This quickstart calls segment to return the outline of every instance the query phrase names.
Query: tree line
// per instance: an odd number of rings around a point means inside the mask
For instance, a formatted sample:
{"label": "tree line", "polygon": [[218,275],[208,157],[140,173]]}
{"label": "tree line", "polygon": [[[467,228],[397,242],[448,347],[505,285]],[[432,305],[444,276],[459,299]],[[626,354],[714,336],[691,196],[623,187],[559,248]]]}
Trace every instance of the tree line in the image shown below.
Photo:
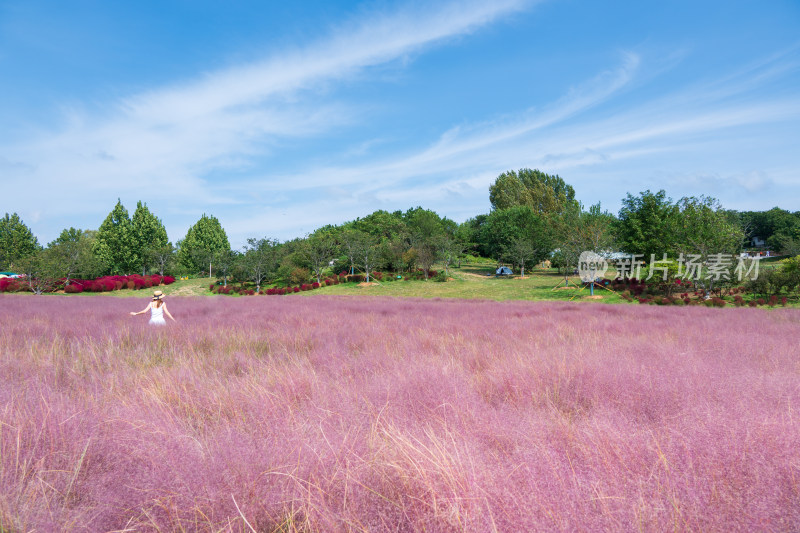
{"label": "tree line", "polygon": [[581,251],[639,253],[643,258],[699,254],[703,260],[714,254],[736,254],[750,246],[752,238],[758,237],[773,251],[793,255],[800,253],[800,212],[793,213],[777,208],[762,212],[725,210],[716,199],[704,196],[670,199],[663,190],[627,194],[617,215],[603,210],[600,204],[584,207],[575,198],[575,190],[559,176],[525,168],[500,174],[488,190],[492,210],[460,224],[422,207],[392,212],[380,210],[340,225],[327,225],[303,237],[283,242],[267,237],[251,237],[241,250],[232,250],[222,224],[213,216],[203,214],[181,241],[170,243],[162,221],[140,200],[132,217],[119,200],[97,230],[64,229],[56,240],[43,247],[16,213],[0,219],[0,270],[21,271],[29,276],[54,279],[87,278],[110,274],[216,274],[224,285],[232,278],[251,281],[259,291],[263,284],[283,280],[297,284],[315,278],[319,283],[327,270],[361,273],[368,279],[372,271],[417,272],[426,280],[434,265],[441,265],[444,277],[453,264],[477,255],[522,270],[545,260],[567,272],[575,267]]}

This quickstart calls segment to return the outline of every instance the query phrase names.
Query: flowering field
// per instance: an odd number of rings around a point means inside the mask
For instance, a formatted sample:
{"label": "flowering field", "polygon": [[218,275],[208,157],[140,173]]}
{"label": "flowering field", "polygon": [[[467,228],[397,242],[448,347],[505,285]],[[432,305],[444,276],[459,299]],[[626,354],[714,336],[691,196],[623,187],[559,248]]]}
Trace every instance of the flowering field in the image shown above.
{"label": "flowering field", "polygon": [[413,300],[333,297],[289,298],[170,298],[169,306],[178,323],[149,329],[146,318],[126,315],[145,306],[147,300],[1,295],[0,314],[0,531],[484,531],[791,531],[800,523],[800,310],[677,308],[553,303]]}

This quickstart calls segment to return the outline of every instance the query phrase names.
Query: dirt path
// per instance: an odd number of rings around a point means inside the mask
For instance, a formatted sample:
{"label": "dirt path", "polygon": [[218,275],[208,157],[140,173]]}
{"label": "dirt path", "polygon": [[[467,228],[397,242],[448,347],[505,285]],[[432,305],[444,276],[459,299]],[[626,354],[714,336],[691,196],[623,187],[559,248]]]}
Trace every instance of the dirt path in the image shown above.
{"label": "dirt path", "polygon": [[482,281],[484,281],[491,278],[491,276],[489,276],[478,274],[466,272],[459,272],[459,275],[463,276],[470,279],[478,279]]}

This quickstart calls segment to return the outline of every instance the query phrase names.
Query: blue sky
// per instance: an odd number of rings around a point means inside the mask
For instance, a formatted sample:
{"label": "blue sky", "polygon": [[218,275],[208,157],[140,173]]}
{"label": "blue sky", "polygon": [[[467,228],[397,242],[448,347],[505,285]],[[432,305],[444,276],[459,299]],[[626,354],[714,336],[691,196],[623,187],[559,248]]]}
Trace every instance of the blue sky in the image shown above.
{"label": "blue sky", "polygon": [[488,187],[502,171],[527,167],[558,174],[574,187],[579,200],[617,212],[626,193],[663,189],[673,198],[704,194],[718,198],[724,206],[745,211],[780,207],[800,211],[800,4],[796,0],[751,2],[532,1],[388,2],[139,1],[135,2],[0,0],[0,213],[17,212],[44,244],[68,226],[95,230],[120,198],[131,213],[140,199],[165,223],[171,241],[179,240],[204,212],[218,217],[236,248],[249,237],[294,238],[329,223],[340,223],[379,209],[396,210],[421,205],[459,222],[489,210]]}

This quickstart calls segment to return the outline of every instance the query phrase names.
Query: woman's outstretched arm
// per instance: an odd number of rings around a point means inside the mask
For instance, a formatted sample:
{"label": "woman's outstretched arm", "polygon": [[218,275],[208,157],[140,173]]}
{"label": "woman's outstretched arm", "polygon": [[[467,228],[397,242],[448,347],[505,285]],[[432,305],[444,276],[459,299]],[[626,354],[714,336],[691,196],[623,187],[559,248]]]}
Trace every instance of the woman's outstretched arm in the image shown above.
{"label": "woman's outstretched arm", "polygon": [[167,308],[166,302],[165,304],[164,302],[163,307],[164,313],[173,321],[175,321],[174,317],[171,315]]}
{"label": "woman's outstretched arm", "polygon": [[150,302],[142,311],[138,312],[130,312],[130,315],[133,316],[137,315],[142,314],[148,311],[152,305],[152,302]]}

